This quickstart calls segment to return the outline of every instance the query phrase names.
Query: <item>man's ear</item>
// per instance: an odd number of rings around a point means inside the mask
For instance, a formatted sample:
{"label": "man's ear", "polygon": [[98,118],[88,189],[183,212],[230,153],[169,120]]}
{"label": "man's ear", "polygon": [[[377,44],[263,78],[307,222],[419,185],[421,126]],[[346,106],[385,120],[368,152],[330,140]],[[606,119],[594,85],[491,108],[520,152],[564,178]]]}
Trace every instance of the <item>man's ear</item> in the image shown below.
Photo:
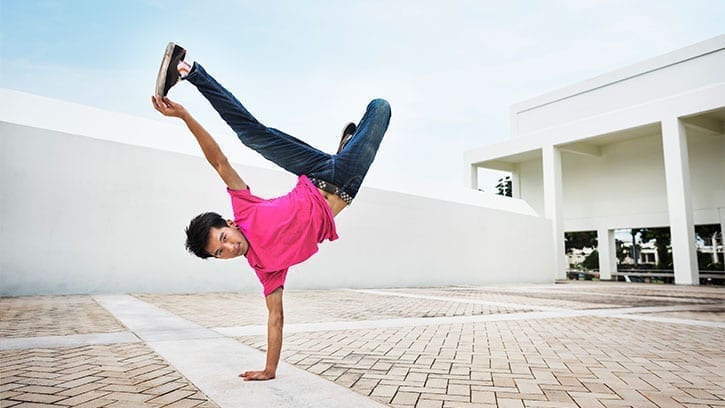
{"label": "man's ear", "polygon": [[232,228],[236,227],[236,225],[233,220],[227,219],[226,222],[227,226]]}

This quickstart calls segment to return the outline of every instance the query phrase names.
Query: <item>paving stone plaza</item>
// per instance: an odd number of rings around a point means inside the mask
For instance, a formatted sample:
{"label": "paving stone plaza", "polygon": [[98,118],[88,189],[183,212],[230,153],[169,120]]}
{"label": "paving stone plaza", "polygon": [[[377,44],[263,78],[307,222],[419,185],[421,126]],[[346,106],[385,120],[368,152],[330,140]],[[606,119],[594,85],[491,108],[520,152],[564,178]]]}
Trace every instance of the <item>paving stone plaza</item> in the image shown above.
{"label": "paving stone plaza", "polygon": [[247,383],[236,377],[240,371],[263,368],[267,314],[261,293],[232,293],[174,295],[156,294],[0,298],[0,407],[78,406],[83,407],[240,407],[363,407],[725,407],[725,288],[594,282],[543,285],[310,291],[285,292],[285,336],[278,378],[269,382]]}

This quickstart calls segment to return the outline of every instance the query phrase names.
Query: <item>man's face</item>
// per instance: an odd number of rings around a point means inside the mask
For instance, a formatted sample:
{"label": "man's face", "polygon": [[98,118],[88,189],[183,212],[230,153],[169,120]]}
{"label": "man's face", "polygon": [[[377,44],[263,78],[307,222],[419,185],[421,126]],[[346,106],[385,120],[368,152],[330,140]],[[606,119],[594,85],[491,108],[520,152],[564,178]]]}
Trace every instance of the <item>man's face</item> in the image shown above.
{"label": "man's face", "polygon": [[227,220],[227,226],[220,228],[211,228],[205,250],[214,257],[220,259],[228,259],[238,257],[246,254],[248,249],[248,243],[246,239],[236,226],[231,220]]}

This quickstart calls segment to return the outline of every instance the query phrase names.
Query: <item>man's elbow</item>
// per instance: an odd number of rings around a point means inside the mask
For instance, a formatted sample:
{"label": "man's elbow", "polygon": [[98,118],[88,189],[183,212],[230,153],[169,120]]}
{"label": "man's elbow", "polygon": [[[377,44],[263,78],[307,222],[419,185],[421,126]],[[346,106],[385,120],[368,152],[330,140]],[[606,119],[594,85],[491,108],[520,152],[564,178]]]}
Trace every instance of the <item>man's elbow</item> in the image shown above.
{"label": "man's elbow", "polygon": [[219,172],[224,169],[230,166],[230,164],[226,156],[222,155],[219,157],[209,158],[209,163]]}

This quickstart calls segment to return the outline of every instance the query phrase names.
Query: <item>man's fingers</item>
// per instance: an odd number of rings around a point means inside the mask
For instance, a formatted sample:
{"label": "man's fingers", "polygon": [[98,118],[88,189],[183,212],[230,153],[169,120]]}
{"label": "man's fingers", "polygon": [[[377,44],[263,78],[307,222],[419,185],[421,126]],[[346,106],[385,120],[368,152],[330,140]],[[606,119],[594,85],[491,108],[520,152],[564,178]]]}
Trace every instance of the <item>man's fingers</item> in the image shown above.
{"label": "man's fingers", "polygon": [[153,96],[152,99],[153,104],[155,108],[159,111],[163,113],[167,110],[168,110],[168,106],[157,96]]}
{"label": "man's fingers", "polygon": [[152,102],[155,109],[165,115],[169,115],[167,114],[172,110],[173,110],[171,106],[165,103],[164,102],[161,98],[157,97],[152,97]]}
{"label": "man's fingers", "polygon": [[173,101],[168,98],[169,97],[164,96],[163,98],[162,96],[162,100],[165,105],[171,108],[173,108],[175,104]]}

